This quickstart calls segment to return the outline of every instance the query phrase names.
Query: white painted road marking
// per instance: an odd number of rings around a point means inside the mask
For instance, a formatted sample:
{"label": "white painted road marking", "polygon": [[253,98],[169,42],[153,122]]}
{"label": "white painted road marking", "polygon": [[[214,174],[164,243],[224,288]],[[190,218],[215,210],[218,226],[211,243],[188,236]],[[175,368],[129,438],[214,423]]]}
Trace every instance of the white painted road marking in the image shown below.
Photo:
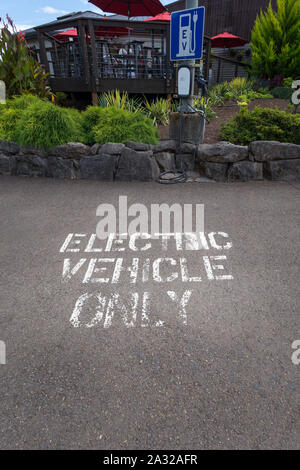
{"label": "white painted road marking", "polygon": [[[187,325],[188,321],[187,307],[193,293],[192,289],[183,290],[182,294],[178,294],[178,282],[184,286],[196,284],[205,281],[232,281],[234,276],[226,271],[227,256],[208,254],[198,257],[199,261],[197,271],[192,272],[192,264],[195,271],[195,263],[190,263],[188,256],[182,256],[183,252],[192,254],[196,252],[227,251],[231,249],[233,245],[227,233],[223,232],[173,233],[156,234],[153,238],[149,233],[119,234],[111,233],[106,240],[99,240],[95,234],[73,233],[68,234],[61,248],[60,253],[76,254],[85,252],[86,256],[74,261],[69,256],[63,260],[62,279],[63,283],[69,283],[74,279],[78,280],[85,285],[117,285],[121,283],[130,285],[171,285],[176,284],[176,290],[166,290],[166,294],[176,311],[175,315],[180,324]],[[124,297],[117,291],[110,291],[108,295],[103,292],[92,293],[86,292],[77,299],[70,321],[73,326],[91,328],[99,325],[106,329],[120,321],[127,328],[138,327],[160,327],[165,324],[163,320],[151,319],[151,303],[155,294],[148,289],[142,292],[135,291]],[[152,259],[149,255],[152,249],[160,249],[164,252],[173,250],[181,255],[177,258],[166,256]],[[111,254],[120,252],[134,255],[130,258],[118,257],[111,257]],[[93,312],[90,320],[84,322],[81,318],[91,314],[91,303]],[[101,253],[101,257],[88,258],[87,254]]]}

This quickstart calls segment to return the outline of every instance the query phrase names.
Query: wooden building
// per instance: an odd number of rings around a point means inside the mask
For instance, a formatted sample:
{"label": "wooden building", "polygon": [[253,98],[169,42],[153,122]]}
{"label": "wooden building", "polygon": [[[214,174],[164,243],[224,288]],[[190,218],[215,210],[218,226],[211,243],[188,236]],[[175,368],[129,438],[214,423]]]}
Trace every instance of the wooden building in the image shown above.
{"label": "wooden building", "polygon": [[[250,41],[251,37],[251,31],[258,13],[262,10],[266,10],[270,2],[270,0],[199,0],[199,6],[203,6],[206,8],[205,33],[207,36],[212,37],[226,31],[239,36]],[[171,12],[185,9],[185,0],[181,0],[167,5],[168,10]],[[276,0],[271,0],[272,7],[276,7]]]}

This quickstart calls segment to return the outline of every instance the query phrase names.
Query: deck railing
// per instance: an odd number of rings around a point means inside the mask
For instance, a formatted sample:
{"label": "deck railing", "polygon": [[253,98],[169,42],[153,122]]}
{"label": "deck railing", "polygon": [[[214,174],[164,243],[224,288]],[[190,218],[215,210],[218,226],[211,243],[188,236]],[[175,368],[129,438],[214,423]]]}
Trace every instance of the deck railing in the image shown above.
{"label": "deck railing", "polygon": [[[132,40],[127,44],[123,44],[121,49],[110,48],[106,41],[97,40],[96,43],[96,78],[113,78],[126,79],[130,78],[145,79],[157,78],[166,79],[167,73],[166,55],[155,49],[153,54],[148,50],[143,48],[139,41]],[[53,78],[80,78],[84,76],[84,64],[79,42],[64,42],[66,43],[57,44],[53,47],[47,48],[47,52],[50,75]],[[89,62],[91,75],[93,72],[93,63],[91,59]],[[88,46],[89,57],[91,57],[91,46]]]}

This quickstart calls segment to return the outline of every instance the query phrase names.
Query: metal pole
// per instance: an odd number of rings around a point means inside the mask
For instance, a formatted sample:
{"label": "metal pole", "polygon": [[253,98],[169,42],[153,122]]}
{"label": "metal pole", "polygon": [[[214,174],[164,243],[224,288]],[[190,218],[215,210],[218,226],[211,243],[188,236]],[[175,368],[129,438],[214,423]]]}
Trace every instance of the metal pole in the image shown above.
{"label": "metal pole", "polygon": [[[191,112],[193,112],[192,109],[193,100],[192,96],[194,95],[194,91],[195,73],[195,68],[193,67],[195,64],[195,60],[188,60],[187,65],[191,66],[192,81],[191,92],[191,96],[182,100],[182,106],[184,110]],[[185,3],[185,8],[187,9],[198,8],[198,0],[186,0]]]}

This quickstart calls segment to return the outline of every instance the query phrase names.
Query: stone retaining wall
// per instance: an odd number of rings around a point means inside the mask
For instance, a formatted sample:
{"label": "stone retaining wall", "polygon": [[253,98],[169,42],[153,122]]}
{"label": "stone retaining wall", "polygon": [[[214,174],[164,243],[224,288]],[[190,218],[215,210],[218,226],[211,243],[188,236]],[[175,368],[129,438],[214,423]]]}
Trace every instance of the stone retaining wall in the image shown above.
{"label": "stone retaining wall", "polygon": [[274,180],[300,180],[300,145],[288,144],[266,141],[253,142],[248,146],[240,146],[225,142],[220,142],[216,144],[201,144],[196,148],[192,143],[183,143],[179,150],[176,140],[165,140],[154,146],[146,144],[131,142],[124,144],[107,143],[103,145],[97,144],[91,147],[78,143],[71,143],[53,148],[47,152],[34,149],[24,149],[15,144],[0,141],[0,174],[4,174],[74,179],[88,179],[106,181],[151,181],[156,179],[161,171],[173,169],[175,164],[178,168],[182,159],[183,168],[187,171],[196,171],[201,175],[214,180],[225,182],[269,179]]}

